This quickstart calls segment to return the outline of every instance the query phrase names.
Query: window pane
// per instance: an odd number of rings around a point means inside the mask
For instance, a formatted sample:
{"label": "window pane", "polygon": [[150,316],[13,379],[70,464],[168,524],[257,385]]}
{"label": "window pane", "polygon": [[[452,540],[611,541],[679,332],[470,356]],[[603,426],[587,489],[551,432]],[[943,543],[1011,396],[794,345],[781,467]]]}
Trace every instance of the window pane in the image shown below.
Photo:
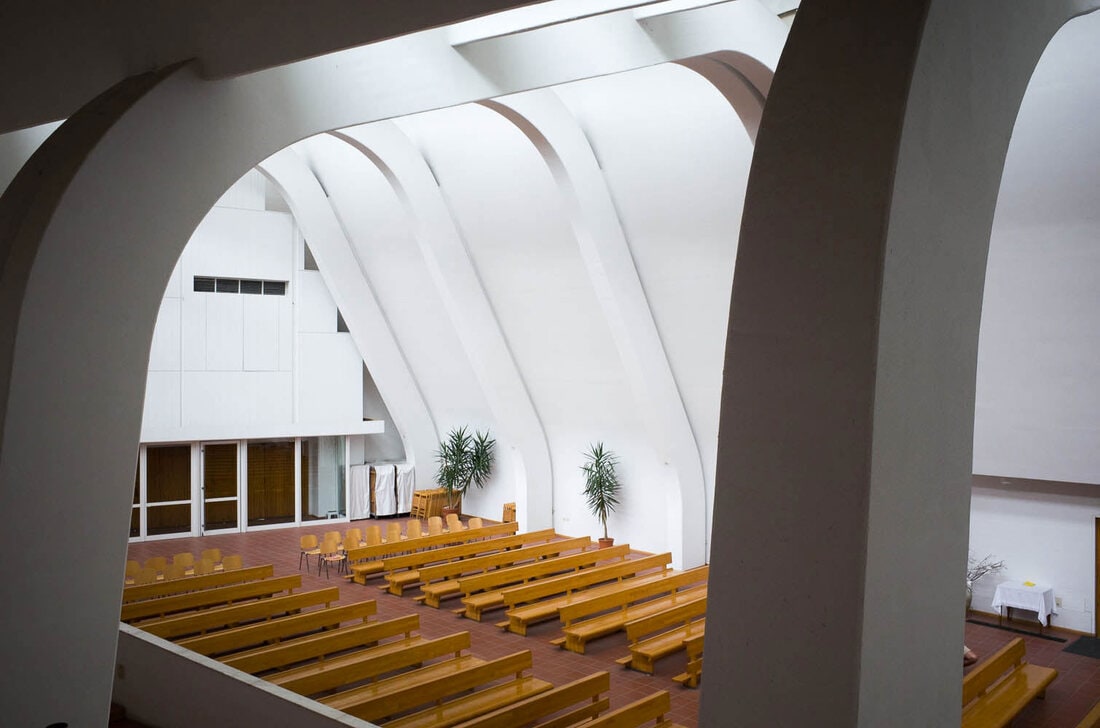
{"label": "window pane", "polygon": [[204,504],[204,530],[224,529],[237,527],[237,512],[238,500],[228,501],[208,502]]}
{"label": "window pane", "polygon": [[262,294],[262,281],[256,280],[240,280],[240,294]]}
{"label": "window pane", "polygon": [[216,290],[220,293],[238,293],[239,287],[239,280],[235,279],[222,279],[218,278],[216,282]]}
{"label": "window pane", "polygon": [[205,498],[237,497],[238,466],[237,461],[238,445],[234,443],[227,444],[210,444],[204,445],[204,468],[203,477]]}
{"label": "window pane", "polygon": [[[326,518],[332,515],[345,516],[346,512],[344,455],[345,451],[344,436],[310,438],[302,441],[303,455],[303,484],[302,488],[303,520]],[[308,465],[306,455],[308,449]]]}
{"label": "window pane", "polygon": [[134,538],[140,536],[140,510],[138,507],[134,507],[131,512],[130,533],[130,537]]}
{"label": "window pane", "polygon": [[185,500],[191,500],[191,454],[189,445],[176,445],[178,446],[147,447],[147,495],[148,503]]}
{"label": "window pane", "polygon": [[215,292],[215,279],[210,277],[200,277],[196,276],[194,279],[194,291],[199,292]]}
{"label": "window pane", "polygon": [[174,533],[183,533],[190,532],[191,514],[191,504],[180,504],[179,505],[157,506],[147,506],[148,530],[148,535],[160,535]]}
{"label": "window pane", "polygon": [[263,287],[264,295],[285,295],[286,282],[280,281],[264,281]]}

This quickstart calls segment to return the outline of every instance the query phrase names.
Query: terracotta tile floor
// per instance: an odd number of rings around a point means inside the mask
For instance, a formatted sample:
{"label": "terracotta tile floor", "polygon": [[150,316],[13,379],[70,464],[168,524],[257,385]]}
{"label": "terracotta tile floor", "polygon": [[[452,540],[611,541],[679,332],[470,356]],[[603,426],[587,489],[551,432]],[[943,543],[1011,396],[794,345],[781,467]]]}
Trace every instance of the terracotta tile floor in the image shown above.
{"label": "terracotta tile floor", "polygon": [[[378,620],[414,613],[420,616],[421,634],[430,638],[465,630],[471,631],[473,648],[469,652],[483,658],[493,658],[530,648],[534,661],[533,674],[556,685],[605,669],[611,673],[611,699],[613,708],[662,689],[670,692],[673,708],[668,718],[688,728],[697,727],[699,690],[685,689],[670,679],[684,670],[685,656],[676,654],[658,662],[656,675],[650,676],[620,667],[613,660],[628,653],[624,634],[608,636],[592,643],[584,655],[573,654],[548,643],[561,634],[557,621],[534,626],[525,637],[504,632],[493,625],[503,619],[503,611],[490,612],[481,623],[455,616],[447,608],[461,606],[457,600],[444,602],[444,610],[421,606],[413,600],[415,589],[403,597],[393,596],[372,585],[385,583],[379,578],[366,587],[347,582],[334,573],[327,580],[323,573],[318,577],[315,561],[311,570],[302,570],[304,590],[336,584],[341,587],[341,604],[376,599]],[[1029,661],[1058,668],[1059,674],[1044,700],[1033,701],[1013,725],[1018,728],[1075,726],[1100,696],[1100,660],[1061,652],[1076,636],[1054,632],[1068,640],[1065,644],[1025,635]],[[298,572],[298,536],[307,533],[321,535],[325,530],[346,530],[349,524],[321,522],[308,526],[256,532],[164,540],[130,544],[130,557],[138,560],[185,551],[198,555],[205,548],[219,547],[224,555],[240,553],[246,566],[272,562],[277,576]],[[981,656],[987,656],[1016,635],[1006,631],[967,622],[965,629],[967,644]],[[357,521],[353,525],[363,527],[371,521]]]}

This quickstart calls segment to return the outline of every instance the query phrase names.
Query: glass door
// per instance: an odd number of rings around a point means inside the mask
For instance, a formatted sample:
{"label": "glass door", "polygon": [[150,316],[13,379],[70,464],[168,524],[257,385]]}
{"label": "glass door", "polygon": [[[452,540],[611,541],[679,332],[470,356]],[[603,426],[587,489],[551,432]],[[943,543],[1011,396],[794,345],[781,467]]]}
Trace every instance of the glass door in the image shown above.
{"label": "glass door", "polygon": [[291,440],[249,442],[247,446],[247,524],[249,528],[257,528],[295,523],[295,442]]}
{"label": "glass door", "polygon": [[239,475],[240,471],[238,459],[239,445],[236,441],[231,443],[203,443],[202,451],[201,510],[202,514],[201,533],[236,532],[240,530],[239,507]]}
{"label": "glass door", "polygon": [[165,536],[177,534],[190,534],[192,530],[191,519],[192,509],[191,486],[191,445],[170,445],[166,446],[147,446],[146,454],[146,537]]}

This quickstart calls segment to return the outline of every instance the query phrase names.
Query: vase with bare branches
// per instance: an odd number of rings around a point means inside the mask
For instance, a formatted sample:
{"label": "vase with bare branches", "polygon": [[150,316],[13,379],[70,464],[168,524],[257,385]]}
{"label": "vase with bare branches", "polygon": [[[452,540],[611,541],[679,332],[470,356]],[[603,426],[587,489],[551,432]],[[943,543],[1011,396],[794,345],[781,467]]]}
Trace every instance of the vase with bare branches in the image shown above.
{"label": "vase with bare branches", "polygon": [[966,609],[969,614],[972,601],[973,587],[976,582],[987,575],[1003,570],[1005,565],[1003,560],[996,559],[993,555],[989,554],[979,560],[972,553],[968,555],[968,564],[966,578]]}

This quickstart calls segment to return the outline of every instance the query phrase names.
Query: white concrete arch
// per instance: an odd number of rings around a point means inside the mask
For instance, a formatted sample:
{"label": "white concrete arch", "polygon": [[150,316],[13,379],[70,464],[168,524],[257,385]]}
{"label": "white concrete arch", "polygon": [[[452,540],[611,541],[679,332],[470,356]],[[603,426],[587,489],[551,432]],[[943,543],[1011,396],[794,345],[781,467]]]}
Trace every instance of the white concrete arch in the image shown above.
{"label": "white concrete arch", "polygon": [[449,318],[495,419],[517,451],[512,473],[518,519],[524,529],[553,527],[553,476],[546,435],[523,377],[515,361],[463,239],[429,166],[409,138],[394,124],[380,123],[347,130],[336,136],[379,164],[405,206],[406,219]]}
{"label": "white concrete arch", "polygon": [[415,376],[374,293],[369,274],[356,254],[323,190],[313,175],[291,147],[261,162],[259,168],[279,189],[286,200],[316,259],[322,275],[376,384],[394,420],[386,425],[396,427],[405,446],[407,460],[418,468],[421,483],[430,481],[431,455],[438,441],[439,434]]}
{"label": "white concrete arch", "polygon": [[673,552],[675,568],[695,567],[707,560],[708,502],[699,450],[613,202],[587,139],[558,97],[549,91],[482,102],[519,128],[540,153],[554,177],[589,274],[628,375],[638,411],[642,413],[654,443],[670,468],[663,480],[669,544]]}
{"label": "white concrete arch", "polygon": [[[737,564],[712,561],[708,669],[727,677],[722,689],[702,693],[703,724],[800,725],[827,720],[835,725],[949,725],[958,721],[960,700],[961,593],[971,479],[975,364],[985,260],[1000,174],[1016,111],[1041,51],[1062,23],[1100,3],[1068,1],[1003,11],[995,2],[934,2],[891,4],[806,3],[799,11],[762,120],[748,193],[732,301],[715,516],[729,526],[716,534],[713,549]],[[898,655],[921,670],[896,670]]]}

